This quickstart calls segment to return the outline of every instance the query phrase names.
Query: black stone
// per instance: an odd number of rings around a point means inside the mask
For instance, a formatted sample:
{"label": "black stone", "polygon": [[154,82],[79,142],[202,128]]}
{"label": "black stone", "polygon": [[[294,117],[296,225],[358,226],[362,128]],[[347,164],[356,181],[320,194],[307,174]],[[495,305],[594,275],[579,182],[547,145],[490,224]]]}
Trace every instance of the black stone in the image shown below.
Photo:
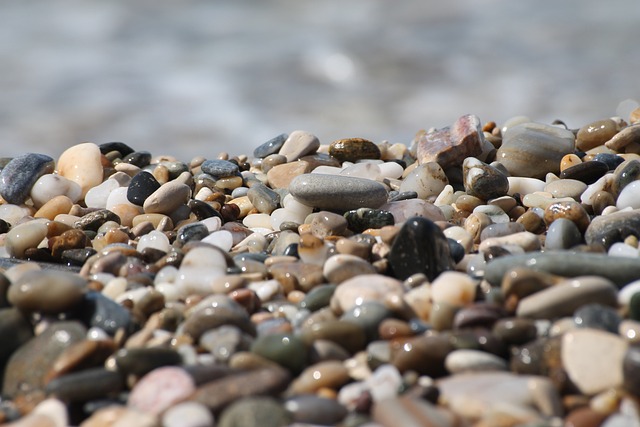
{"label": "black stone", "polygon": [[264,158],[272,154],[278,153],[281,148],[288,137],[288,134],[283,133],[273,138],[254,149],[253,156],[257,158]]}
{"label": "black stone", "polygon": [[344,215],[347,221],[349,229],[356,233],[360,233],[368,229],[378,229],[388,225],[393,225],[395,221],[393,216],[390,212],[382,210],[369,208],[361,208],[353,210],[347,211]]}
{"label": "black stone", "polygon": [[465,253],[465,250],[463,246],[453,239],[447,238],[449,246],[450,253],[454,263],[456,264],[461,261],[464,257]]}
{"label": "black stone", "polygon": [[212,217],[217,217],[222,220],[222,215],[209,204],[203,201],[195,199],[191,199],[187,204],[191,210],[198,220],[201,220]]}
{"label": "black stone", "polygon": [[128,155],[134,152],[135,150],[126,144],[121,142],[110,142],[104,143],[99,145],[100,152],[104,155],[110,152],[116,151],[120,153],[123,157]]}
{"label": "black stone", "polygon": [[629,305],[629,318],[633,320],[640,321],[640,292],[635,292],[631,297]]}
{"label": "black stone", "polygon": [[602,330],[617,334],[622,319],[614,308],[595,303],[584,305],[575,311],[573,317],[575,323],[578,328],[590,328]]}
{"label": "black stone", "polygon": [[595,182],[609,171],[609,167],[606,163],[599,161],[588,161],[565,169],[560,173],[559,178],[564,179],[576,179],[589,185]]}
{"label": "black stone", "polygon": [[9,223],[2,219],[0,219],[0,234],[2,234],[6,233],[10,230],[11,226]]}
{"label": "black stone", "polygon": [[125,379],[121,373],[103,368],[93,368],[75,372],[51,380],[46,386],[45,391],[48,395],[52,395],[64,401],[71,402],[84,402],[109,396],[115,396],[126,388]]}
{"label": "black stone", "polygon": [[299,258],[298,247],[300,246],[296,243],[292,243],[285,248],[282,255],[285,256],[293,256],[297,258]]}
{"label": "black stone", "polygon": [[640,346],[636,345],[631,345],[624,356],[622,370],[623,368],[623,389],[636,397],[640,397]]}
{"label": "black stone", "polygon": [[178,248],[183,247],[187,243],[191,241],[197,241],[201,240],[209,235],[209,229],[203,224],[198,222],[196,223],[192,223],[185,225],[178,229],[176,237],[173,246]]}
{"label": "black stone", "polygon": [[0,173],[0,194],[5,201],[11,204],[21,205],[29,198],[30,191],[37,180],[44,174],[53,173],[55,164],[54,159],[46,155],[33,153],[29,153],[14,158],[4,167]]}
{"label": "black stone", "polygon": [[90,248],[82,248],[78,249],[68,249],[63,251],[61,255],[61,261],[66,264],[72,266],[76,266],[81,267],[86,263],[87,259],[97,253],[96,249]]}
{"label": "black stone", "polygon": [[126,163],[132,164],[140,168],[144,168],[150,164],[152,157],[151,153],[147,151],[136,151],[125,156],[122,160]]}
{"label": "black stone", "polygon": [[126,308],[99,292],[87,292],[84,296],[82,301],[78,310],[78,315],[84,324],[90,327],[97,327],[102,329],[108,334],[113,336],[119,329],[123,329],[126,333],[132,333],[138,327],[130,313]]}
{"label": "black stone", "polygon": [[133,204],[138,206],[142,206],[147,198],[158,189],[159,189],[161,185],[151,173],[145,172],[140,172],[132,178],[127,190],[127,200]]}
{"label": "black stone", "polygon": [[405,222],[395,239],[388,256],[389,263],[394,274],[398,279],[403,280],[416,273],[424,273],[430,281],[434,280],[441,272],[453,269],[453,260],[450,253],[449,244],[441,229],[433,222],[423,217],[412,217]]}
{"label": "black stone", "polygon": [[610,171],[616,169],[620,164],[624,162],[624,158],[612,153],[598,153],[591,161],[599,161],[605,163],[608,167]]}

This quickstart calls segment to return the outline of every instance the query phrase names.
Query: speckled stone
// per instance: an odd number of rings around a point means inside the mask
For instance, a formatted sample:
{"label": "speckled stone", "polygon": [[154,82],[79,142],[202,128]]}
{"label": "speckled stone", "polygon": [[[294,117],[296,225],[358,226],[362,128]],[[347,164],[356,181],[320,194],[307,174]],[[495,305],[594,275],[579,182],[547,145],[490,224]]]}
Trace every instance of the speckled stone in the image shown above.
{"label": "speckled stone", "polygon": [[201,168],[202,172],[209,174],[215,178],[233,176],[238,173],[239,169],[238,164],[225,160],[213,159],[215,160],[207,160],[201,164]]}
{"label": "speckled stone", "polygon": [[424,273],[429,280],[433,280],[442,272],[453,268],[453,262],[451,258],[448,241],[440,229],[434,222],[422,217],[414,217],[407,220],[394,240],[388,259],[395,276],[399,279],[403,280],[416,273]]}
{"label": "speckled stone", "polygon": [[334,175],[304,174],[293,179],[289,186],[290,193],[303,204],[319,209],[342,212],[363,207],[378,208],[387,201],[387,191],[383,185],[373,180]]}
{"label": "speckled stone", "polygon": [[503,164],[512,176],[540,178],[550,172],[556,174],[560,172],[560,162],[564,155],[574,152],[574,134],[570,131],[549,125],[537,123],[523,123],[508,130],[503,136],[502,146],[498,149],[496,160]]}
{"label": "speckled stone", "polygon": [[361,208],[345,212],[344,216],[348,223],[348,228],[355,233],[360,233],[368,229],[378,229],[388,225],[393,225],[395,221],[393,216],[390,212],[378,209],[364,208]]}
{"label": "speckled stone", "polygon": [[473,115],[466,115],[459,118],[452,126],[419,135],[417,139],[417,159],[420,164],[431,162],[436,162],[443,168],[460,165],[466,157],[476,157],[482,153],[483,144],[484,138],[479,118]]}
{"label": "speckled stone", "polygon": [[52,173],[54,169],[54,159],[46,155],[41,154],[29,153],[14,158],[4,167],[0,173],[0,194],[4,200],[10,203],[19,205],[23,203],[27,200],[36,181],[43,175]]}
{"label": "speckled stone", "polygon": [[380,150],[376,144],[371,141],[361,138],[349,138],[347,139],[342,139],[332,142],[329,147],[329,154],[342,162],[346,161],[353,162],[363,159],[380,159],[381,155]]}

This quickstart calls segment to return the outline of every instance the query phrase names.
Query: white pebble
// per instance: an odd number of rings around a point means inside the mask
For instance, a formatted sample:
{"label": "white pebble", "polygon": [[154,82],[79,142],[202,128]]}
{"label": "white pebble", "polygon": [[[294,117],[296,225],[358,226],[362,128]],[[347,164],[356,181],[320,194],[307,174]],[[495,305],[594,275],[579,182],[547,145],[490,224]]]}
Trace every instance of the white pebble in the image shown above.
{"label": "white pebble", "polygon": [[261,213],[257,214],[252,214],[245,217],[242,222],[246,227],[251,229],[256,228],[271,228],[270,215],[265,213]]}
{"label": "white pebble", "polygon": [[589,205],[593,205],[593,199],[596,193],[597,193],[611,187],[613,180],[613,174],[606,174],[595,182],[589,185],[585,191],[582,194],[580,199],[582,203]]}
{"label": "white pebble", "polygon": [[510,222],[510,218],[499,206],[491,205],[481,205],[476,207],[473,211],[473,213],[483,213],[487,215],[491,221],[491,222],[495,224],[500,223],[506,223]]}
{"label": "white pebble", "polygon": [[392,179],[396,179],[400,178],[404,170],[400,164],[396,162],[385,162],[378,165],[380,172],[380,177],[385,178]]}
{"label": "white pebble", "polygon": [[455,202],[454,193],[453,187],[449,184],[447,184],[440,193],[435,200],[434,203],[437,207],[448,206]]}
{"label": "white pebble", "polygon": [[206,218],[200,221],[202,224],[206,226],[209,232],[210,233],[211,233],[218,230],[222,227],[222,222],[220,218],[216,216]]}
{"label": "white pebble", "polygon": [[308,214],[300,213],[284,208],[280,208],[275,210],[271,213],[270,220],[271,228],[274,230],[280,230],[280,227],[283,222],[292,222],[302,224],[304,220]]}
{"label": "white pebble", "polygon": [[311,173],[316,174],[339,175],[342,170],[343,169],[339,167],[327,166],[322,165],[324,166],[319,166],[314,169]]}
{"label": "white pebble", "polygon": [[92,188],[88,190],[85,196],[85,202],[88,208],[98,208],[102,209],[106,208],[106,204],[110,194],[113,191],[120,187],[120,185],[117,180],[111,179],[107,179],[99,185]]}
{"label": "white pebble", "polygon": [[259,281],[253,282],[248,285],[248,288],[256,293],[256,294],[263,303],[272,300],[275,296],[283,294],[281,284],[276,280],[267,280],[265,281]]}
{"label": "white pebble", "polygon": [[109,195],[106,202],[106,209],[111,210],[118,205],[126,205],[135,207],[141,209],[136,205],[135,205],[128,200],[127,197],[128,187],[119,187],[112,191]]}
{"label": "white pebble", "polygon": [[508,177],[509,187],[507,194],[511,196],[517,193],[522,195],[526,195],[535,192],[539,191],[543,191],[546,184],[545,181],[533,178],[523,177]]}
{"label": "white pebble", "polygon": [[396,367],[390,364],[383,364],[377,368],[369,378],[365,380],[365,383],[368,387],[374,402],[380,402],[385,399],[389,398],[393,398],[397,396],[403,383],[402,377]]}
{"label": "white pebble", "polygon": [[167,236],[163,233],[156,230],[154,230],[143,236],[139,239],[137,246],[137,251],[141,253],[144,249],[149,248],[155,249],[166,253],[170,250],[171,246],[170,242]]}
{"label": "white pebble", "polygon": [[233,247],[233,237],[232,233],[226,230],[220,230],[210,234],[202,240],[202,242],[214,245],[227,252]]}
{"label": "white pebble", "polygon": [[73,203],[76,203],[80,198],[82,191],[80,185],[58,174],[45,174],[37,180],[31,190],[30,196],[35,207],[39,208],[54,197],[61,195],[65,195],[71,199]]}
{"label": "white pebble", "polygon": [[106,284],[102,290],[102,294],[108,297],[113,300],[114,300],[119,296],[125,292],[127,287],[127,282],[126,278],[118,277],[111,280]]}
{"label": "white pebble", "polygon": [[610,256],[617,256],[633,258],[637,258],[639,254],[638,253],[638,249],[626,244],[622,242],[616,242],[609,247],[608,254]]}
{"label": "white pebble", "polygon": [[27,206],[21,206],[10,204],[2,204],[0,207],[0,219],[1,219],[12,225],[18,223],[23,217],[34,214]]}
{"label": "white pebble", "polygon": [[629,208],[636,209],[640,208],[640,181],[633,181],[623,188],[623,189],[618,196],[616,203],[616,207],[619,209]]}
{"label": "white pebble", "polygon": [[417,193],[419,199],[427,199],[431,197],[435,198],[440,194],[448,183],[448,179],[440,165],[434,162],[431,162],[420,165],[407,174],[400,187],[399,191],[404,192],[413,191]]}
{"label": "white pebble", "polygon": [[163,267],[159,270],[155,276],[154,281],[155,286],[160,283],[174,283],[179,273],[177,267],[170,265],[168,265]]}
{"label": "white pebble", "polygon": [[311,213],[312,213],[313,209],[312,207],[305,205],[294,198],[291,194],[287,194],[282,201],[282,206],[292,212],[296,213],[305,217]]}
{"label": "white pebble", "polygon": [[212,427],[214,424],[214,419],[209,409],[200,403],[187,401],[185,402],[179,403],[165,411],[162,417],[162,427]]}
{"label": "white pebble", "polygon": [[369,162],[359,163],[347,167],[343,169],[340,173],[340,175],[369,179],[376,180],[380,175],[380,167],[376,164]]}

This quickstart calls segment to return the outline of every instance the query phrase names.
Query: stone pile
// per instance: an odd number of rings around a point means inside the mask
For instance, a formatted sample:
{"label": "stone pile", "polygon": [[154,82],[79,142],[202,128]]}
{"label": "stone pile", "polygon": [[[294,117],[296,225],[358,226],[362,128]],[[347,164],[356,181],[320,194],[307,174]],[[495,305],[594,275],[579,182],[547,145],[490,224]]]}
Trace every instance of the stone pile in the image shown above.
{"label": "stone pile", "polygon": [[604,119],[575,130],[516,117],[499,127],[468,114],[448,128],[420,131],[410,146],[350,138],[323,145],[312,133],[300,131],[280,135],[256,148],[252,155],[199,157],[186,163],[171,155],[152,155],[119,142],[75,144],[57,158],[33,153],[0,160],[0,363],[1,381],[0,421],[15,426],[132,426],[201,427],[313,425],[318,426],[640,426],[640,110],[625,118]]}

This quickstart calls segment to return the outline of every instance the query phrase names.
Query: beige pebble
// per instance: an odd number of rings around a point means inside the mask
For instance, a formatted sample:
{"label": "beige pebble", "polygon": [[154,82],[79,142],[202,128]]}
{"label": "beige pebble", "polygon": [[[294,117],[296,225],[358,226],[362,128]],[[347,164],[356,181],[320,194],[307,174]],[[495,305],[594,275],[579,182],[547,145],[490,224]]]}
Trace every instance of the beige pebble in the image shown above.
{"label": "beige pebble", "polygon": [[464,306],[471,303],[475,299],[477,282],[466,274],[458,272],[449,271],[445,271],[438,276],[431,284],[431,289],[432,299],[434,303],[445,303],[455,307]]}
{"label": "beige pebble", "polygon": [[60,195],[53,198],[47,202],[34,214],[34,218],[46,218],[52,220],[58,215],[63,214],[68,214],[70,210],[73,205],[73,201],[68,197],[64,195]]}
{"label": "beige pebble", "polygon": [[298,159],[303,156],[316,152],[320,146],[320,142],[316,136],[308,132],[300,130],[291,132],[280,149],[278,154],[286,156],[287,162],[291,162]]}
{"label": "beige pebble", "polygon": [[640,142],[640,126],[636,125],[632,125],[625,128],[616,134],[609,140],[605,144],[606,147],[612,150],[619,151],[621,150],[630,144]]}
{"label": "beige pebble", "polygon": [[57,170],[58,174],[80,185],[82,191],[81,196],[83,199],[88,190],[100,184],[103,180],[103,169],[100,149],[96,144],[88,142],[73,146],[63,152],[57,162]]}
{"label": "beige pebble", "polygon": [[376,271],[372,264],[355,255],[338,254],[328,258],[323,267],[323,275],[330,283],[339,284],[353,277],[364,274],[375,274]]}
{"label": "beige pebble", "polygon": [[541,244],[539,236],[533,233],[526,231],[524,231],[505,236],[487,238],[481,242],[478,248],[479,252],[487,252],[491,247],[498,246],[516,246],[521,248],[526,252],[528,252],[540,250]]}
{"label": "beige pebble", "polygon": [[375,274],[366,274],[357,276],[343,282],[338,286],[331,299],[330,305],[334,312],[340,314],[349,309],[355,305],[360,305],[368,301],[375,301],[382,302],[387,306],[392,305],[394,299],[402,299],[404,292],[402,284],[399,280],[386,276]]}
{"label": "beige pebble", "polygon": [[272,189],[287,188],[293,179],[298,176],[310,172],[310,166],[308,162],[300,160],[289,163],[277,165],[271,168],[267,173],[268,183]]}
{"label": "beige pebble", "polygon": [[561,172],[570,167],[575,166],[583,162],[582,161],[576,154],[567,154],[561,159],[560,168]]}
{"label": "beige pebble", "polygon": [[47,235],[48,229],[46,220],[42,219],[19,224],[10,229],[5,238],[5,249],[10,257],[23,258],[24,254],[27,249],[37,247]]}
{"label": "beige pebble", "polygon": [[133,219],[142,214],[142,210],[140,207],[129,204],[118,204],[109,209],[114,213],[120,218],[120,225],[128,227],[133,227]]}
{"label": "beige pebble", "polygon": [[306,394],[314,393],[323,388],[329,388],[336,389],[350,381],[349,371],[341,361],[324,361],[310,366],[303,371],[290,385],[287,393],[291,395]]}
{"label": "beige pebble", "polygon": [[148,214],[154,213],[169,214],[176,210],[179,207],[187,202],[191,192],[190,188],[185,184],[173,181],[169,181],[168,183],[164,184],[149,196],[145,201],[143,207],[144,212]]}

